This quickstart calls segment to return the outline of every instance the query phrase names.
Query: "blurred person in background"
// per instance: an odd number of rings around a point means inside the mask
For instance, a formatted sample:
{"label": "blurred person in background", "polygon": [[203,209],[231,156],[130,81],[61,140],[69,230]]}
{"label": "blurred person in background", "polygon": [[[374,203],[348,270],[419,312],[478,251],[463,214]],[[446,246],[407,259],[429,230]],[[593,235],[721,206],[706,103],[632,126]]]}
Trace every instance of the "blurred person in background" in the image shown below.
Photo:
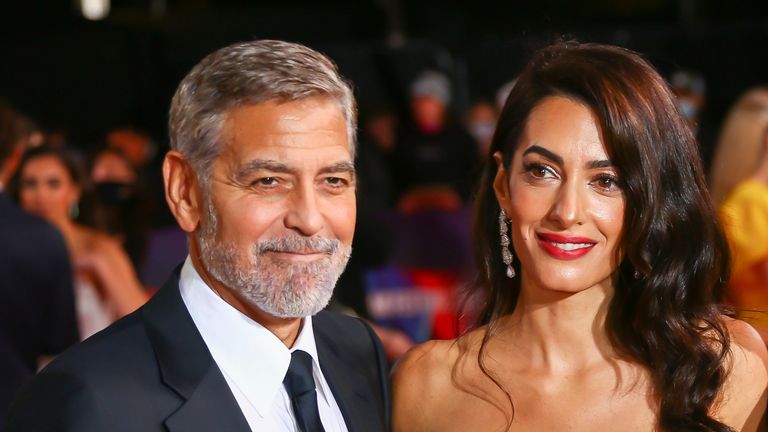
{"label": "blurred person in background", "polygon": [[768,379],[768,351],[756,331],[747,324],[724,315],[727,309],[719,307],[729,265],[727,245],[708,195],[695,137],[674,106],[674,96],[657,71],[636,53],[617,47],[561,41],[538,52],[520,77],[503,110],[476,201],[476,259],[480,268],[475,290],[484,305],[476,328],[454,341],[432,341],[411,351],[397,367],[393,378],[394,432],[492,430],[519,431],[757,431],[765,410]]}
{"label": "blurred person in background", "polygon": [[136,170],[141,170],[151,163],[156,153],[156,146],[154,142],[148,134],[134,127],[127,126],[110,130],[106,135],[106,140],[108,147],[116,149],[122,153],[130,162]]}
{"label": "blurred person in background", "polygon": [[676,97],[676,105],[679,112],[692,130],[698,142],[704,168],[709,171],[717,136],[720,119],[714,120],[707,104],[707,87],[705,78],[700,72],[686,69],[677,69],[670,75],[669,82],[672,90]]}
{"label": "blurred person in background", "polygon": [[762,144],[762,137],[768,124],[768,88],[760,87],[751,90],[739,98],[732,108],[722,125],[711,166],[710,179],[710,190],[715,203],[719,207],[736,186],[754,173]]}
{"label": "blurred person in background", "polygon": [[6,103],[0,101],[0,245],[0,349],[0,419],[4,419],[10,402],[23,383],[36,372],[37,368],[46,357],[56,355],[79,340],[75,311],[73,282],[69,256],[62,236],[56,229],[41,219],[24,212],[9,200],[4,188],[15,171],[21,158],[23,149],[30,140],[28,122]]}
{"label": "blurred person in background", "polygon": [[97,227],[118,239],[129,256],[135,269],[139,269],[144,262],[151,225],[151,197],[137,171],[123,151],[115,147],[105,147],[98,151],[92,159],[90,173],[90,179],[93,185],[101,216]]}
{"label": "blurred person in background", "polygon": [[[132,165],[139,181],[133,183],[142,200],[142,212],[146,212],[149,216],[149,222],[152,228],[165,228],[176,225],[174,220],[165,203],[163,180],[161,174],[162,157],[158,157],[158,150],[156,141],[147,131],[132,125],[127,125],[109,130],[104,137],[107,148],[113,149],[124,156]],[[130,252],[132,258],[136,258],[131,248]]]}
{"label": "blurred person in background", "polygon": [[700,125],[700,116],[705,105],[706,101],[706,84],[704,78],[700,73],[686,70],[678,70],[671,74],[669,81],[671,88],[676,97],[676,104],[679,112],[683,118],[689,125],[694,133],[696,134]]}
{"label": "blurred person in background", "polygon": [[479,100],[470,107],[466,120],[467,128],[470,133],[476,142],[479,159],[483,160],[487,157],[498,117],[498,112],[493,104],[484,100]]}
{"label": "blurred person in background", "polygon": [[49,147],[45,145],[27,150],[23,155],[16,174],[12,182],[13,195],[24,210],[45,219],[58,228],[65,240],[75,272],[75,294],[80,335],[84,339],[104,328],[112,322],[136,309],[148,299],[127,255],[118,242],[104,233],[82,225],[76,222],[80,198],[85,191],[83,175],[77,165],[64,148]]}
{"label": "blurred person in background", "polygon": [[441,210],[454,211],[462,208],[468,200],[473,183],[473,169],[476,165],[477,155],[476,147],[472,138],[460,124],[452,120],[448,114],[448,110],[451,99],[450,80],[440,72],[428,70],[421,73],[410,87],[411,105],[411,120],[401,126],[393,156],[393,172],[397,173],[398,209],[406,214],[426,210]]}
{"label": "blurred person in background", "polygon": [[396,115],[388,107],[378,107],[370,110],[361,112],[361,123],[358,150],[355,163],[359,174],[358,196],[362,196],[366,198],[358,203],[369,207],[373,213],[393,208],[395,192],[394,187],[394,174],[391,170],[391,160],[397,141],[396,135],[399,121]]}
{"label": "blurred person in background", "polygon": [[[720,206],[720,214],[728,237],[733,259],[728,298],[743,318],[755,326],[761,333],[764,339],[768,342],[768,87],[760,87],[749,91],[735,104],[724,125],[717,156],[740,166],[724,170],[721,160],[715,159],[720,173],[727,175],[727,180],[721,176],[712,178],[722,187],[735,178],[740,179],[728,193]],[[741,151],[735,155],[731,153]]]}

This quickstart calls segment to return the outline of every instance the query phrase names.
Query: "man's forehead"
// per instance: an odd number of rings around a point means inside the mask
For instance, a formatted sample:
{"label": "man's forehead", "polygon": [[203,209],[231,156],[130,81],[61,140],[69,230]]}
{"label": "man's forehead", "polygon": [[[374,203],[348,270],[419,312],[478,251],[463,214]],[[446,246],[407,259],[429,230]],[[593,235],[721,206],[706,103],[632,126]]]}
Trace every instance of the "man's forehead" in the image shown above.
{"label": "man's forehead", "polygon": [[311,115],[319,112],[323,112],[336,117],[343,122],[347,121],[344,110],[339,101],[329,95],[316,95],[293,100],[271,99],[254,103],[245,103],[232,106],[224,113],[225,119],[225,128],[230,127],[235,124],[244,122],[249,123],[255,122],[267,124],[281,124],[285,122],[291,127],[295,127],[295,122],[299,122]]}

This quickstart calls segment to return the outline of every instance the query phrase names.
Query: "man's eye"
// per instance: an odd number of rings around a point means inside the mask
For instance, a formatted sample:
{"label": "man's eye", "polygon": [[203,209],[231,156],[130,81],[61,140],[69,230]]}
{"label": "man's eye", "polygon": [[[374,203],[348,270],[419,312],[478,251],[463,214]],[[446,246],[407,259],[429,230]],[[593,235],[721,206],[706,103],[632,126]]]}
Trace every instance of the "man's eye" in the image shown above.
{"label": "man's eye", "polygon": [[264,177],[266,178],[261,178],[257,180],[252,184],[255,186],[276,186],[279,182],[277,178],[273,177]]}
{"label": "man's eye", "polygon": [[328,177],[326,180],[327,183],[333,186],[342,186],[347,184],[346,180],[342,178],[336,177]]}

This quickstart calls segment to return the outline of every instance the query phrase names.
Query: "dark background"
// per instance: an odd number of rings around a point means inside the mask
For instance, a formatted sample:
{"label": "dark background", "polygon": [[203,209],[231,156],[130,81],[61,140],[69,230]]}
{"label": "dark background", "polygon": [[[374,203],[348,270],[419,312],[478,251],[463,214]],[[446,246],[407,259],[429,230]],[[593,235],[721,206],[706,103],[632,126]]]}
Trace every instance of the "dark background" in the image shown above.
{"label": "dark background", "polygon": [[494,1],[320,0],[260,1],[232,0],[113,0],[109,17],[96,23],[81,18],[76,2],[57,0],[7,1],[0,4],[0,97],[6,98],[49,130],[67,130],[71,145],[87,146],[107,128],[129,124],[147,129],[164,145],[166,113],[175,86],[188,69],[210,51],[235,41],[256,38],[278,38],[301,42],[326,52],[338,63],[344,75],[353,81],[363,114],[381,107],[403,109],[408,81],[424,67],[436,67],[449,73],[455,85],[454,110],[458,115],[473,99],[492,98],[498,87],[515,76],[534,49],[560,36],[617,44],[642,52],[665,74],[679,67],[700,71],[706,79],[708,103],[703,120],[716,129],[731,103],[747,88],[766,81],[768,34],[768,2],[757,0],[733,1],[697,0],[574,0]]}

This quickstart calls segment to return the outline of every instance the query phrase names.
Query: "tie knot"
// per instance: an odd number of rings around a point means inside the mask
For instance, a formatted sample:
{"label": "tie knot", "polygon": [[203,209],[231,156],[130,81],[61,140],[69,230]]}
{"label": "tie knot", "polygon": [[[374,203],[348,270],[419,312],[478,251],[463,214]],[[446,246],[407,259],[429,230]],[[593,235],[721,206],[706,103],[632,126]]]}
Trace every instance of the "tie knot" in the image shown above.
{"label": "tie knot", "polygon": [[293,398],[302,395],[306,393],[315,391],[315,384],[313,376],[312,361],[312,357],[306,351],[297,350],[292,352],[289,367],[283,382],[290,397]]}

